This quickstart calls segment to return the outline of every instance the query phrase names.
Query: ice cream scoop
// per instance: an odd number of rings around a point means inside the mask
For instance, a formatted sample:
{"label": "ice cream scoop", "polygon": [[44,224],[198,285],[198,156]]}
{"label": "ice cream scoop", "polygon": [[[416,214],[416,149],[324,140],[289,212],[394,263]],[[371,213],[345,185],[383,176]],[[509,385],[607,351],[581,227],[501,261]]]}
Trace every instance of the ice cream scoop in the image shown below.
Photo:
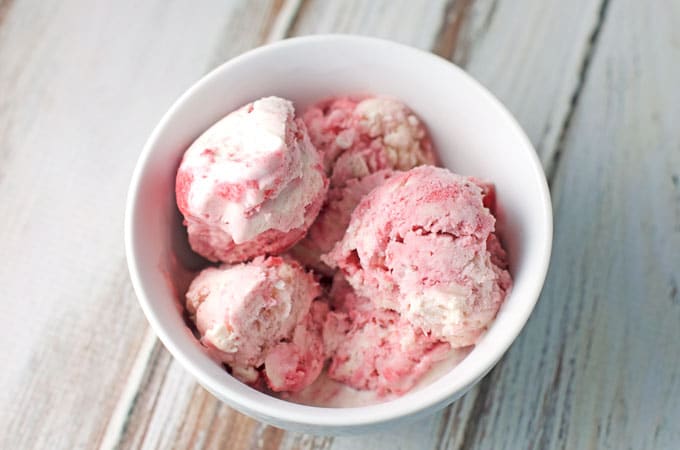
{"label": "ice cream scoop", "polygon": [[176,195],[178,207],[184,216],[190,244],[193,250],[210,260],[232,263],[245,261],[259,255],[281,253],[301,239],[317,215],[323,202],[328,183],[321,164],[320,155],[310,141],[304,123],[295,117],[294,107],[290,101],[275,97],[267,97],[248,104],[224,117],[199,136],[185,153],[176,176]]}
{"label": "ice cream scoop", "polygon": [[422,164],[435,164],[435,157],[426,128],[419,118],[403,103],[398,100],[386,97],[373,97],[358,99],[340,97],[325,100],[314,105],[304,113],[303,118],[308,128],[312,142],[323,154],[324,166],[331,179],[331,186],[343,186],[349,179],[360,178],[383,169],[407,170]]}
{"label": "ice cream scoop", "polygon": [[276,392],[298,392],[315,381],[322,371],[327,355],[325,351],[322,335],[324,325],[328,311],[327,303],[317,300],[312,302],[309,312],[298,325],[294,328],[292,337],[275,345],[267,355],[264,364],[264,372],[268,387]]}
{"label": "ice cream scoop", "polygon": [[506,269],[505,254],[494,233],[495,219],[484,203],[484,192],[475,179],[457,175],[445,169],[428,166],[422,166],[394,176],[366,196],[355,209],[345,236],[323,260],[330,265],[339,267],[358,294],[371,299],[376,306],[396,311],[413,326],[434,338],[446,340],[453,347],[462,347],[474,344],[495,316],[512,283],[510,275]]}
{"label": "ice cream scoop", "polygon": [[331,297],[335,310],[328,314],[324,328],[324,341],[327,353],[332,357],[327,373],[329,378],[346,384],[360,390],[373,390],[380,396],[391,394],[401,395],[410,389],[433,365],[447,356],[451,348],[447,342],[430,337],[404,319],[395,311],[376,307],[370,300],[355,293],[339,273],[334,278]]}
{"label": "ice cream scoop", "polygon": [[206,268],[193,280],[186,295],[186,308],[200,335],[201,342],[215,358],[227,364],[236,378],[251,384],[257,382],[262,372],[271,389],[277,391],[301,389],[313,381],[321,370],[325,357],[321,337],[321,329],[325,316],[325,305],[312,307],[313,301],[320,293],[320,287],[309,273],[305,272],[297,262],[279,257],[259,257],[248,263]]}

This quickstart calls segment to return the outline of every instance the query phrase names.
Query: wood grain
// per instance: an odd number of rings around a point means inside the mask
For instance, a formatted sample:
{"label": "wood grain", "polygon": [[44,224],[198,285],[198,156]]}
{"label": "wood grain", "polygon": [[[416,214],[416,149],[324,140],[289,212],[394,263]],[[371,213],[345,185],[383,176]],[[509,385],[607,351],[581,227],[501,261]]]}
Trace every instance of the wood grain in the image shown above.
{"label": "wood grain", "polygon": [[[680,192],[673,180],[680,171],[680,137],[677,126],[680,116],[680,91],[667,88],[680,78],[680,4],[672,1],[659,2],[654,9],[630,0],[612,1],[571,126],[565,138],[565,151],[554,181],[555,213],[561,219],[556,230],[555,257],[545,296],[536,317],[552,324],[546,354],[564,348],[556,363],[545,361],[545,368],[561,380],[547,398],[560,414],[547,424],[536,442],[552,445],[561,440],[566,448],[676,448],[680,440],[680,380],[677,373],[680,366],[680,308],[676,288],[680,273]],[[545,390],[542,382],[533,389]]]}
{"label": "wood grain", "polygon": [[431,49],[432,52],[446,59],[452,59],[457,48],[459,48],[459,40],[461,36],[461,31],[468,19],[471,8],[474,2],[471,0],[463,0],[459,1],[448,2],[444,14],[443,21],[436,40]]}
{"label": "wood grain", "polygon": [[[349,0],[332,2],[320,0],[203,1],[199,9],[190,2],[24,2],[0,1],[0,215],[0,254],[4,256],[0,282],[6,293],[2,306],[0,393],[0,448],[102,448],[359,449],[674,448],[680,440],[680,293],[680,135],[676,132],[680,116],[680,5],[672,0],[661,0],[653,6],[633,0],[417,0]],[[556,223],[554,257],[544,292],[530,323],[497,368],[459,402],[433,416],[384,434],[331,438],[289,433],[259,423],[226,407],[197,385],[154,338],[135,302],[124,263],[121,219],[128,178],[145,137],[170,102],[203,73],[232,56],[260,44],[286,36],[327,32],[347,32],[384,37],[433,51],[460,64],[499,97],[516,116],[533,141],[551,179]]]}
{"label": "wood grain", "polygon": [[479,387],[487,390],[471,433],[466,430],[463,444],[451,444],[443,448],[511,449],[522,448],[675,448],[680,438],[678,392],[678,352],[672,349],[680,337],[680,309],[675,288],[680,266],[678,195],[672,179],[680,167],[680,139],[674,131],[680,112],[677,92],[667,92],[663,87],[678,74],[678,6],[666,1],[664,9],[644,8],[632,1],[612,1],[602,15],[603,21],[582,84],[569,127],[565,132],[562,156],[552,185],[556,220],[554,257],[544,292],[531,321],[498,368]]}
{"label": "wood grain", "polygon": [[502,0],[474,1],[452,59],[465,67],[467,71],[494,93],[518,119],[534,144],[547,171],[551,172],[558,141],[572,105],[573,99],[578,96],[579,84],[588,53],[592,46],[591,39],[601,20],[602,0],[579,0],[571,2],[523,0],[516,1]]}
{"label": "wood grain", "polygon": [[290,36],[325,33],[349,33],[386,38],[424,49],[432,48],[436,40],[446,7],[446,1],[442,0],[346,0],[342,1],[308,0],[303,4],[296,21],[290,32]]}
{"label": "wood grain", "polygon": [[[0,283],[3,287],[0,370],[0,448],[94,448],[103,438],[145,334],[146,324],[129,285],[122,242],[122,220],[128,180],[140,148],[154,124],[173,99],[209,68],[215,59],[218,42],[221,59],[258,44],[265,33],[272,2],[202,2],[200,9],[188,2],[97,2],[85,4],[80,1],[16,2],[3,10],[0,46],[0,209],[3,219],[0,225],[2,265]],[[249,41],[245,30],[254,31]]]}

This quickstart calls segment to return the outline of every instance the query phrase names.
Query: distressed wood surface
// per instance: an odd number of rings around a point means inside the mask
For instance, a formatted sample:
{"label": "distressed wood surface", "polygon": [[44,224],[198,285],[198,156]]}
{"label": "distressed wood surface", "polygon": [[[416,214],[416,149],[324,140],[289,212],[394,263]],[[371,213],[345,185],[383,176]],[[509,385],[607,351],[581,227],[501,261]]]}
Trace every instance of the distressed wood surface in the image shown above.
{"label": "distressed wood surface", "polygon": [[3,2],[0,11],[0,211],[3,218],[0,228],[0,284],[3,288],[0,365],[0,448],[97,448],[109,430],[120,427],[109,422],[125,389],[148,327],[131,290],[124,258],[122,221],[127,184],[144,139],[173,100],[216,62],[264,42],[280,2],[203,2],[199,9],[192,2],[136,1],[117,2],[37,1]]}
{"label": "distressed wood surface", "polygon": [[[0,0],[0,214],[3,297],[0,364],[0,448],[98,448],[360,449],[677,448],[680,438],[680,205],[680,100],[680,4],[673,0],[649,3],[632,0],[443,0],[429,1],[313,0],[203,1],[200,8],[190,1],[51,2]],[[430,50],[459,64],[494,92],[518,118],[537,148],[550,179],[555,211],[555,238],[552,265],[541,300],[525,330],[498,366],[464,398],[437,414],[387,434],[332,438],[289,433],[256,422],[226,407],[200,388],[155,339],[137,306],[127,276],[122,245],[122,215],[127,182],[142,143],[164,110],[195,79],[229,57],[266,42],[288,36],[340,31],[380,36]]]}

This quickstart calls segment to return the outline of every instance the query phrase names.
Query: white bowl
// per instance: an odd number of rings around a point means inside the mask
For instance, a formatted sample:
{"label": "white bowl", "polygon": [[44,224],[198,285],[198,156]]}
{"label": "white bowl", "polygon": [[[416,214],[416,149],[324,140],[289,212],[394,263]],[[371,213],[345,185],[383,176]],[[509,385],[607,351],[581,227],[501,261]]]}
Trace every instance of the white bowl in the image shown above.
{"label": "white bowl", "polygon": [[[552,215],[548,187],[534,148],[512,116],[489,92],[455,65],[426,52],[383,40],[353,36],[329,35],[290,39],[250,51],[218,67],[195,84],[167,111],[144,146],[130,185],[125,222],[126,251],[131,278],[141,306],[155,332],[174,357],[211,393],[231,406],[255,418],[283,428],[320,434],[340,434],[381,429],[396,422],[429,414],[453,402],[480,380],[497,362],[518,335],[534,308],[547,272],[552,243]],[[514,286],[491,327],[468,356],[450,372],[421,389],[385,403],[353,408],[322,408],[296,404],[266,395],[237,381],[205,354],[183,320],[181,298],[188,284],[187,269],[196,268],[197,261],[188,248],[174,196],[175,173],[184,150],[209,125],[241,105],[264,96],[275,95],[293,100],[299,112],[312,102],[331,95],[364,93],[383,94],[402,99],[426,122],[443,165],[456,172],[491,180],[497,187],[498,225],[501,239],[509,253]]]}

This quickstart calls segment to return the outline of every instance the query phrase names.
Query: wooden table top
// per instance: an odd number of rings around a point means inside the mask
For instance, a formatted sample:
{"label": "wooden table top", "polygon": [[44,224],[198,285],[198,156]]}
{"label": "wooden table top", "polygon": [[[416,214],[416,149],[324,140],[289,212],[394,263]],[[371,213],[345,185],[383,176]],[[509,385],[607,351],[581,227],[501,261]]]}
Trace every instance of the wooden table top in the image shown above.
{"label": "wooden table top", "polygon": [[[4,294],[0,303],[0,449],[180,448],[205,449],[545,449],[549,448],[680,449],[680,0],[597,0],[236,0],[168,1],[0,0],[0,286]],[[151,332],[131,290],[122,240],[125,192],[143,142],[164,111],[191,83],[226,59],[264,43],[290,36],[328,32],[377,35],[432,51],[459,64],[496,94],[517,117],[536,147],[549,179],[554,204],[555,236],[551,268],[539,304],[524,331],[496,368],[466,396],[440,413],[385,434],[331,438],[290,433],[258,423],[218,402],[175,362]]]}

